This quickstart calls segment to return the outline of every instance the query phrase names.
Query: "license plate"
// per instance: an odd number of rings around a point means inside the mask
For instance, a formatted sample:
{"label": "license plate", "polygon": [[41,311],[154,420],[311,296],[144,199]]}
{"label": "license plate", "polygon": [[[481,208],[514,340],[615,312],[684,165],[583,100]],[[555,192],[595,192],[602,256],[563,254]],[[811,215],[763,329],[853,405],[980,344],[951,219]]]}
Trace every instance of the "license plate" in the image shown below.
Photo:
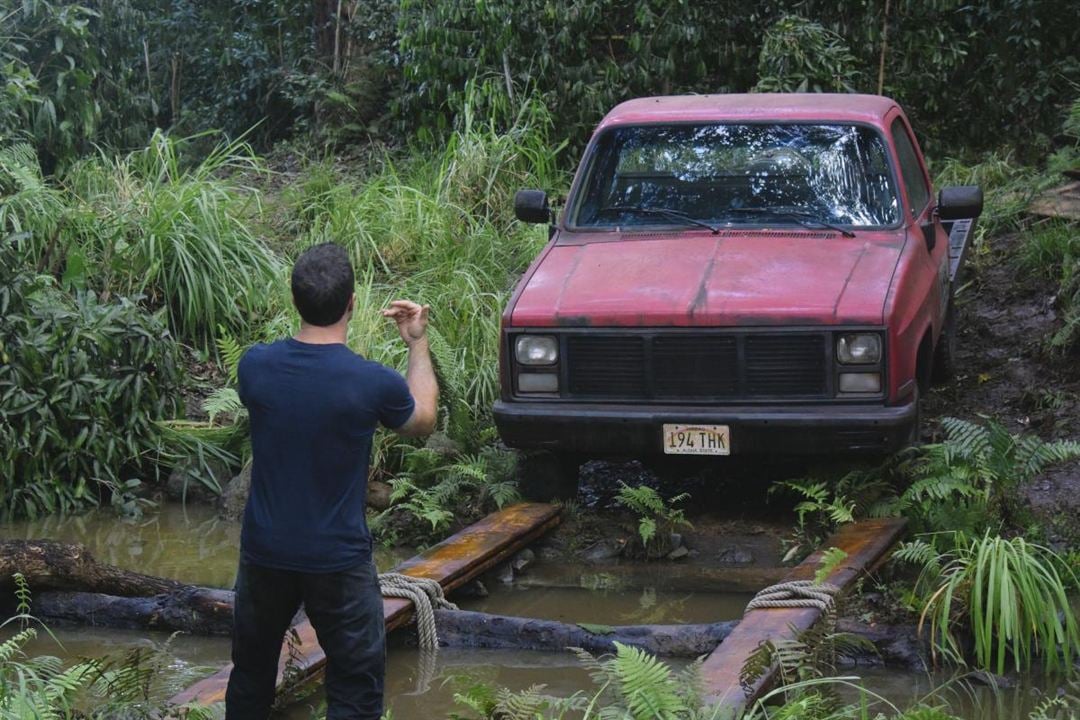
{"label": "license plate", "polygon": [[665,454],[730,455],[730,430],[728,425],[701,425],[663,424],[663,441]]}

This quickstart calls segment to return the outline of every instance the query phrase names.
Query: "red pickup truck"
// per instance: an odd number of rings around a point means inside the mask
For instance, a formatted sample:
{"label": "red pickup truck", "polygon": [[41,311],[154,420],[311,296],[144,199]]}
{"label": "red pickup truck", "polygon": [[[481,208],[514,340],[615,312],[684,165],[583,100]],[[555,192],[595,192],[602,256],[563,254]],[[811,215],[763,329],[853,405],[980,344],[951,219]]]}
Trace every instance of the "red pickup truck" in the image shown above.
{"label": "red pickup truck", "polygon": [[848,94],[734,94],[643,98],[620,104],[601,121],[586,150],[561,214],[555,219],[543,190],[522,190],[515,198],[516,216],[524,222],[550,223],[550,241],[520,280],[502,317],[501,398],[494,407],[494,420],[507,446],[553,452],[573,483],[582,457],[767,453],[892,452],[918,436],[920,393],[952,370],[955,337],[954,286],[983,197],[978,187],[949,187],[934,196],[925,163],[905,113],[886,97]]}

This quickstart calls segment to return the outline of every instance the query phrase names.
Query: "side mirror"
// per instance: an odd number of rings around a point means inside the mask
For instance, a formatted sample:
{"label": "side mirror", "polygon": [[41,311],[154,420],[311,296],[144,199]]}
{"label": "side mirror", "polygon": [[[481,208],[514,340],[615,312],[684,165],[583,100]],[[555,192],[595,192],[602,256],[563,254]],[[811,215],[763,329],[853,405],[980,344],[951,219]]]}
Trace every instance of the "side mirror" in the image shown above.
{"label": "side mirror", "polygon": [[939,217],[943,220],[976,219],[981,213],[983,208],[983,194],[981,188],[977,186],[954,186],[942,188],[939,193],[937,209]]}
{"label": "side mirror", "polygon": [[530,189],[521,189],[514,196],[514,209],[517,219],[523,222],[530,223],[545,224],[551,222],[552,216],[546,193],[542,190]]}

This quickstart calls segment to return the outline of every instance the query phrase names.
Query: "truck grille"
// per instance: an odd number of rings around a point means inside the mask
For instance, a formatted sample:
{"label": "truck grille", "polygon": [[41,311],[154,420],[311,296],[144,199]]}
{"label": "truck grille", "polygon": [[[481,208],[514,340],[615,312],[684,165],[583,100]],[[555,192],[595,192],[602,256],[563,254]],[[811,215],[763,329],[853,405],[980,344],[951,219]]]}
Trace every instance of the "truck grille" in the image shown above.
{"label": "truck grille", "polygon": [[698,401],[795,397],[821,397],[827,393],[828,357],[825,333],[678,334],[632,335],[603,334],[566,336],[566,362],[569,394],[578,398],[649,400],[694,400]]}

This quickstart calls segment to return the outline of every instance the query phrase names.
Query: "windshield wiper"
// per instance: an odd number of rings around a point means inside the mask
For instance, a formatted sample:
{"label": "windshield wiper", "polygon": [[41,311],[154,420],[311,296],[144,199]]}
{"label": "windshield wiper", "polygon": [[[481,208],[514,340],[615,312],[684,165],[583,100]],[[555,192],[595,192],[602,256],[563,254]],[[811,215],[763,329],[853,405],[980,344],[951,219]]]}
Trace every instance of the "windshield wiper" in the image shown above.
{"label": "windshield wiper", "polygon": [[831,229],[839,232],[846,237],[856,237],[855,233],[850,230],[828,222],[811,213],[797,210],[773,208],[727,208],[724,213],[751,215],[766,215],[778,217],[787,217],[793,219],[800,224],[806,227],[821,227]]}
{"label": "windshield wiper", "polygon": [[704,221],[678,210],[667,208],[657,208],[627,205],[611,205],[600,209],[601,213],[610,211],[617,212],[632,213],[665,217],[708,229],[714,234],[720,233],[718,228]]}

